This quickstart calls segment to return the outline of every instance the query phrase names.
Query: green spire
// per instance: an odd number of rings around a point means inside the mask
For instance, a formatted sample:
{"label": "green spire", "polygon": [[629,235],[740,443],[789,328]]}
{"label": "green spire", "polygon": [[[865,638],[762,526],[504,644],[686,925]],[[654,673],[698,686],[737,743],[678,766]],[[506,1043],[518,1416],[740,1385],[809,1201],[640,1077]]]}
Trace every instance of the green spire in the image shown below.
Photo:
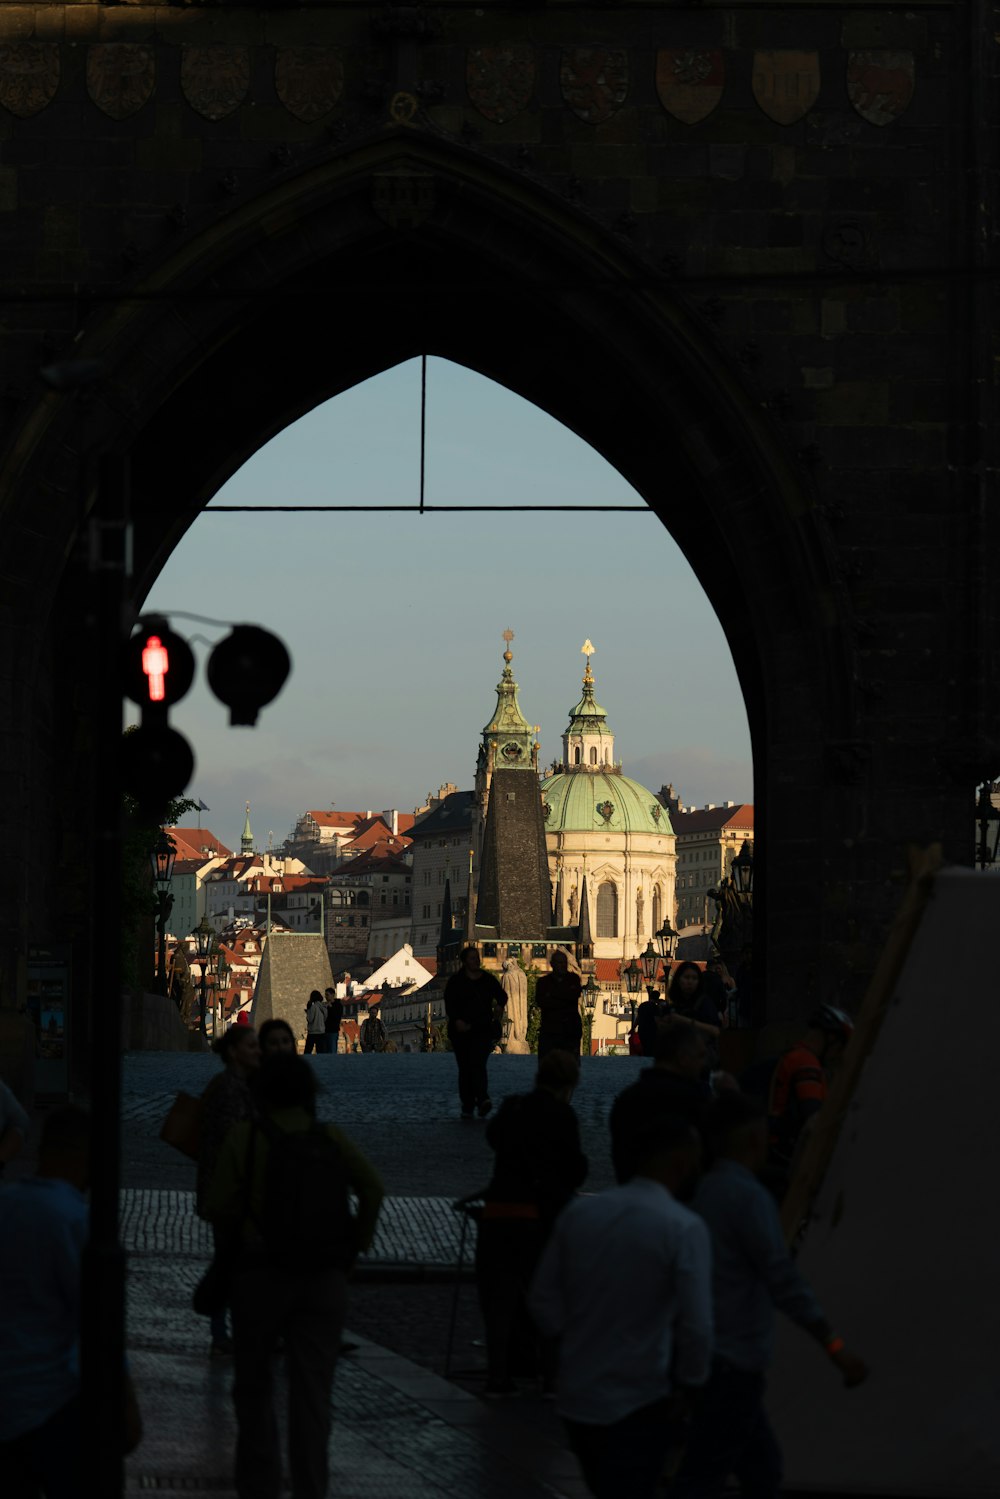
{"label": "green spire", "polygon": [[[519,706],[517,685],[512,675],[510,642],[514,637],[510,629],[503,632],[506,648],[503,654],[504,666],[501,679],[497,686],[497,705],[492,718],[483,730],[483,746],[491,771],[494,766],[517,769],[537,768],[537,751],[535,747],[535,728],[526,721]],[[492,747],[493,756],[488,755]]]}
{"label": "green spire", "polygon": [[605,709],[594,698],[594,681],[590,663],[595,650],[589,638],[581,649],[587,658],[583,682],[583,694],[579,702],[570,709],[568,726],[563,735],[564,763],[567,769],[582,769],[592,771],[603,771],[614,767],[614,736],[608,725]]}
{"label": "green spire", "polygon": [[244,828],[241,837],[241,855],[246,856],[252,855],[254,851],[254,841],[250,821],[250,806],[249,801],[246,804],[246,814]]}

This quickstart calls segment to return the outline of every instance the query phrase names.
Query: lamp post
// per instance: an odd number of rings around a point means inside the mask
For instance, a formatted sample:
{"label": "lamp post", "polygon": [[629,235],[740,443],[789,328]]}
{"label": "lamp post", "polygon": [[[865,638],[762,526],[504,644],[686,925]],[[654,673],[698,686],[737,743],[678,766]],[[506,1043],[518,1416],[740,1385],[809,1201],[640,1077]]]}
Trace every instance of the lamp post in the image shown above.
{"label": "lamp post", "polygon": [[732,869],[737,893],[741,898],[745,898],[748,903],[752,902],[754,865],[752,846],[747,839],[744,839],[739,853],[733,860]]}
{"label": "lamp post", "polygon": [[599,986],[592,971],[588,976],[587,981],[583,988],[582,993],[585,1015],[585,1032],[588,1054],[589,1054],[593,1023],[599,992]]}
{"label": "lamp post", "polygon": [[669,983],[672,970],[672,965],[676,955],[679,934],[671,925],[667,917],[662,926],[654,935],[662,963],[664,976],[665,988],[669,990]]}
{"label": "lamp post", "polygon": [[651,939],[644,950],[639,956],[638,960],[649,998],[654,999],[658,992],[656,984],[656,977],[659,958]]}
{"label": "lamp post", "polygon": [[636,1010],[636,996],[639,992],[643,976],[643,972],[637,959],[633,958],[630,963],[625,966],[623,971],[631,1009],[631,1031],[635,1030]]}
{"label": "lamp post", "polygon": [[162,829],[150,856],[156,899],[157,965],[158,992],[166,995],[166,927],[173,905],[173,898],[170,887],[177,849]]}
{"label": "lamp post", "polygon": [[206,1019],[207,987],[207,974],[209,958],[215,938],[215,932],[209,921],[206,913],[199,924],[192,932],[201,969],[200,982],[200,1001],[199,1032],[203,1036],[207,1034]]}

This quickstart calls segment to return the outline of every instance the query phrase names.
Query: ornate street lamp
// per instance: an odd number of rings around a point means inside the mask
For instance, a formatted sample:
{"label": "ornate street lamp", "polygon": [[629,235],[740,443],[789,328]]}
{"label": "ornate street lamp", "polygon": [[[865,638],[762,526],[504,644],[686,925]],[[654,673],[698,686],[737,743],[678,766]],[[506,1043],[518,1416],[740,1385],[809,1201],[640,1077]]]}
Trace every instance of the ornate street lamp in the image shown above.
{"label": "ornate street lamp", "polygon": [[215,931],[209,921],[206,913],[199,924],[191,933],[195,941],[197,955],[200,961],[201,972],[200,983],[200,1003],[199,1032],[203,1035],[207,1035],[206,1018],[207,994],[207,974],[209,959],[215,939]]}
{"label": "ornate street lamp", "polygon": [[659,956],[650,939],[639,958],[642,975],[648,987],[653,985],[656,980]]}
{"label": "ornate street lamp", "polygon": [[753,885],[753,867],[754,863],[752,847],[748,840],[744,838],[740,852],[733,860],[732,868],[737,894],[748,899],[752,899]]}
{"label": "ornate street lamp", "polygon": [[673,961],[675,956],[678,939],[678,934],[672,927],[667,917],[662,926],[654,935],[662,966],[663,981],[665,992],[669,987]]}
{"label": "ornate street lamp", "polygon": [[666,963],[672,963],[675,957],[679,935],[671,926],[667,918],[662,927],[655,933],[655,937],[660,955]]}
{"label": "ornate street lamp", "polygon": [[596,981],[593,972],[588,977],[587,981],[583,988],[584,1006],[590,1018],[594,1016],[599,990],[599,986]]}
{"label": "ornate street lamp", "polygon": [[160,993],[166,994],[166,927],[173,905],[173,897],[170,887],[177,849],[162,829],[155,845],[150,854],[150,859],[155,890],[156,906],[156,929],[158,942],[157,965],[157,979]]}
{"label": "ornate street lamp", "polygon": [[631,1027],[634,1031],[636,1011],[636,996],[640,992],[643,976],[643,971],[637,958],[633,958],[623,969],[622,973],[625,980],[631,1009]]}

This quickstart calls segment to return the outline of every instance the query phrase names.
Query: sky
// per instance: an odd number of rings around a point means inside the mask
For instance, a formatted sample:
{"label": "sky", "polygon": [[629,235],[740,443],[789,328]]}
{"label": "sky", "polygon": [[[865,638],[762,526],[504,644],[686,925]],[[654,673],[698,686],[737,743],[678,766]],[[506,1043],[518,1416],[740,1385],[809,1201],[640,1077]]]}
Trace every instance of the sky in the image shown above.
{"label": "sky", "polygon": [[[505,628],[513,629],[513,669],[525,718],[541,726],[542,762],[558,756],[569,709],[580,697],[584,639],[596,646],[591,670],[626,773],[654,790],[672,781],[686,805],[752,800],[751,748],[743,699],[722,628],[686,560],[654,513],[213,514],[210,505],[174,550],[145,605],[165,614],[194,613],[222,623],[207,625],[176,617],[174,626],[192,641],[199,663],[195,686],[170,716],[194,747],[197,769],[187,794],[208,804],[202,819],[227,845],[238,845],[247,800],[258,846],[278,845],[306,809],[413,810],[445,781],[471,788],[480,733],[495,708]],[[455,363],[427,360],[425,495],[426,504],[643,504],[617,471],[574,433],[503,387]],[[216,495],[212,504],[417,504],[419,496],[420,360],[410,360],[319,406],[261,448]],[[282,637],[294,661],[286,686],[252,729],[227,727],[228,710],[206,688],[204,666],[210,648],[236,622],[256,622]]]}

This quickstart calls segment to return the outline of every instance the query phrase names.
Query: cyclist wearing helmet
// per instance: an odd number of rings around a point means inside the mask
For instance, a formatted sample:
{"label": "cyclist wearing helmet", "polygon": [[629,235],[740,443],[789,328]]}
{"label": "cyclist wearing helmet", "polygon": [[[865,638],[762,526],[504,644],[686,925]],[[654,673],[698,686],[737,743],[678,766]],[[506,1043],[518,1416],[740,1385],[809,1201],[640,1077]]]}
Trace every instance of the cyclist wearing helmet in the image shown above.
{"label": "cyclist wearing helmet", "polygon": [[825,1003],[810,1017],[809,1026],[802,1039],[779,1059],[772,1077],[768,1102],[770,1146],[770,1164],[786,1171],[790,1167],[800,1135],[808,1120],[820,1109],[827,1095],[827,1072],[839,1059],[853,1032],[853,1022],[847,1012]]}

